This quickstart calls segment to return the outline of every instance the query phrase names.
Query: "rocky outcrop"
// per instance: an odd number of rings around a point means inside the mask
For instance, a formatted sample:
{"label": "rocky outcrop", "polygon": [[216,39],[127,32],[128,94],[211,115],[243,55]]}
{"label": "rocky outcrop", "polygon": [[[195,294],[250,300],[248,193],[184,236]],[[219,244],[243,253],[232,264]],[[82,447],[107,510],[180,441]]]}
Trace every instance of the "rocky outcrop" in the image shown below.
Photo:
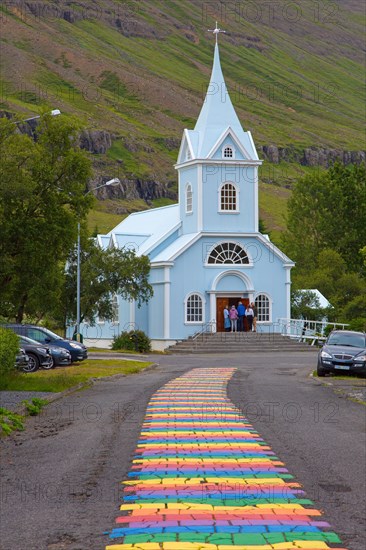
{"label": "rocky outcrop", "polygon": [[304,166],[321,166],[326,168],[338,161],[346,165],[351,164],[360,164],[366,161],[366,151],[346,151],[338,149],[331,149],[315,147],[303,148],[297,148],[293,146],[287,147],[278,147],[272,144],[268,146],[258,147],[258,151],[266,161],[277,164],[281,161],[292,162],[298,163]]}
{"label": "rocky outcrop", "polygon": [[[174,200],[176,199],[176,194],[170,192],[167,184],[162,182],[157,179],[150,179],[146,180],[138,178],[134,179],[120,178],[120,185],[100,188],[96,193],[97,199],[123,199],[129,201],[133,201],[137,199],[142,199],[149,205],[154,199],[158,199],[164,197],[168,197]],[[94,188],[113,178],[112,174],[109,176],[104,176],[90,182],[89,190],[93,190]],[[115,213],[122,214],[132,211],[125,206],[121,206],[115,209]]]}
{"label": "rocky outcrop", "polygon": [[83,130],[79,138],[79,144],[81,149],[84,149],[94,154],[105,154],[112,145],[112,137],[110,133],[102,130]]}

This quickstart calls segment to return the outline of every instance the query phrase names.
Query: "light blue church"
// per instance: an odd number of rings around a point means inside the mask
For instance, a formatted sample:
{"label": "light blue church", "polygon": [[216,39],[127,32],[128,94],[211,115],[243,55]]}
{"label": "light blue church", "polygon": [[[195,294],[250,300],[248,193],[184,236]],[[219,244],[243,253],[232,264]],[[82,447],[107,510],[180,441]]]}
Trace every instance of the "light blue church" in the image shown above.
{"label": "light blue church", "polygon": [[216,41],[212,73],[205,100],[194,130],[184,130],[176,167],[179,184],[179,203],[132,214],[106,235],[98,235],[98,241],[101,247],[135,248],[137,255],[148,255],[151,262],[150,282],[154,292],[153,298],[139,309],[134,301],[124,301],[118,296],[114,297],[114,322],[99,321],[95,327],[81,327],[86,341],[107,345],[114,336],[125,330],[140,329],[151,338],[153,349],[161,350],[200,331],[223,331],[223,307],[228,304],[255,302],[258,314],[257,321],[258,331],[279,331],[278,318],[290,318],[290,271],[295,264],[258,230],[258,170],[261,165],[251,133],[243,129],[228,94],[221,68],[218,45]]}

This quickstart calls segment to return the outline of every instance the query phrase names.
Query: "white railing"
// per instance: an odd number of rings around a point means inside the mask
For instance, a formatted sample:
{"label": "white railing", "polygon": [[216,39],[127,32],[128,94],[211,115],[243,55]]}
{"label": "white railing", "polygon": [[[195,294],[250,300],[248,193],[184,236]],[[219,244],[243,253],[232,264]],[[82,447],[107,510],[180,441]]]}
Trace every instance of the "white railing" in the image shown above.
{"label": "white railing", "polygon": [[326,339],[325,330],[326,326],[331,326],[332,330],[337,329],[343,330],[349,325],[345,323],[333,323],[325,320],[321,321],[302,319],[298,319],[278,318],[277,322],[279,326],[281,334],[300,341],[307,341],[311,340],[312,345],[318,341],[321,342]]}

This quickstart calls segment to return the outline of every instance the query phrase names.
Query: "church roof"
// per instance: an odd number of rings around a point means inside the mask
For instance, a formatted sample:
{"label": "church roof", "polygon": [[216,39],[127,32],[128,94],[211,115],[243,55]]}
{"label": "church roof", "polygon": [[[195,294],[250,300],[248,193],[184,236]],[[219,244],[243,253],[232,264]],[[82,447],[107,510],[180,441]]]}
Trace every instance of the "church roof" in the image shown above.
{"label": "church roof", "polygon": [[156,256],[153,258],[152,263],[167,262],[175,260],[176,256],[183,252],[186,248],[190,246],[200,235],[200,233],[188,233],[190,234],[185,234],[179,237],[172,243],[163,250]]}
{"label": "church roof", "polygon": [[114,246],[121,248],[125,247],[134,248],[139,256],[147,254],[180,227],[181,223],[178,204],[168,206],[139,212],[131,214],[106,235],[98,235],[98,241],[105,246],[108,238],[108,245],[112,242]]}
{"label": "church roof", "polygon": [[220,141],[220,138],[230,130],[239,141],[248,153],[250,160],[258,160],[258,156],[250,131],[244,131],[234,108],[227,90],[225,80],[222,72],[220,60],[218,44],[216,42],[215,49],[213,66],[211,76],[204,103],[196,123],[194,130],[186,130],[182,140],[187,140],[193,153],[193,158],[198,158],[203,159],[208,157],[216,143]]}

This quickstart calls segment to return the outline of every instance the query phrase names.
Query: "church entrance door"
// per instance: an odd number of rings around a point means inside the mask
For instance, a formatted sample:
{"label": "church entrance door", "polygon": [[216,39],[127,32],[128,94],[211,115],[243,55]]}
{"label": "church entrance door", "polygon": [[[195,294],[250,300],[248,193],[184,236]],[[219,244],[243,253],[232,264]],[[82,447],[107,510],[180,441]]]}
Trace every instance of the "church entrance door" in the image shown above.
{"label": "church entrance door", "polygon": [[[239,300],[246,306],[250,303],[248,298],[232,297],[218,297],[216,300],[216,328],[217,332],[224,332],[224,319],[223,312],[226,305],[230,308],[233,304],[237,307]],[[246,319],[244,320],[246,329],[247,331]]]}

